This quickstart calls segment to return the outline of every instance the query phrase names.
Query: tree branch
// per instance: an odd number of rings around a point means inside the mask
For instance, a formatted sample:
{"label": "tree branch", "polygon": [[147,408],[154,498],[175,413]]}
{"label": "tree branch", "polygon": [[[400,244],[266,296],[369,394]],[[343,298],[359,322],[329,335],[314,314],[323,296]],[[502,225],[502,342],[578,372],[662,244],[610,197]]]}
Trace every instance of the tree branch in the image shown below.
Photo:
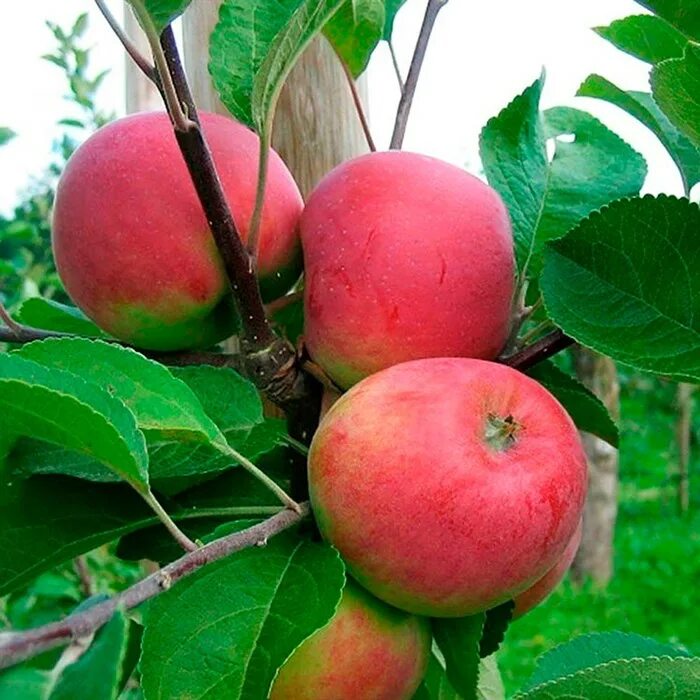
{"label": "tree branch", "polygon": [[401,149],[412,104],[423,62],[433,28],[440,10],[447,4],[448,0],[429,0],[413,56],[408,75],[405,82],[397,111],[396,119],[393,134],[391,140],[390,149]]}
{"label": "tree branch", "polygon": [[347,64],[340,55],[336,54],[345,74],[355,107],[368,147],[371,152],[375,152],[377,148],[371,133],[369,122],[364,109],[360,95],[358,91],[356,82]]}
{"label": "tree branch", "polygon": [[298,523],[310,513],[309,503],[302,503],[300,514],[290,510],[286,510],[253,527],[229,535],[187,554],[109,600],[68,616],[64,620],[27,631],[0,633],[0,668],[7,668],[55,647],[67,644],[74,640],[92,634],[109,621],[117,608],[129,610],[169,589],[172,585],[208,564],[221,559],[241,550],[255,546],[264,546],[269,538]]}
{"label": "tree branch", "polygon": [[501,363],[519,370],[525,370],[543,361],[574,344],[575,342],[572,338],[566,335],[559,328],[544,337],[510,356],[503,358],[499,358]]}
{"label": "tree branch", "polygon": [[72,334],[38,329],[13,322],[13,326],[0,326],[0,342],[23,344],[39,340],[58,337],[73,337]]}

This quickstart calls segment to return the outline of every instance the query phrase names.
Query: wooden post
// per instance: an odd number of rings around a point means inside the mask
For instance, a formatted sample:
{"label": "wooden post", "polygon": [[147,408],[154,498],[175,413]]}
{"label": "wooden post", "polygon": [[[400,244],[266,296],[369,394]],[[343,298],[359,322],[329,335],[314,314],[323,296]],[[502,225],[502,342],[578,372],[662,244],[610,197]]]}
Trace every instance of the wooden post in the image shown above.
{"label": "wooden post", "polygon": [[[368,150],[355,110],[345,76],[337,58],[325,39],[317,38],[308,48],[292,71],[279,99],[273,134],[273,146],[286,162],[305,197],[331,167]],[[191,3],[183,19],[184,58],[190,83],[196,103],[201,109],[227,114],[213,88],[207,71],[208,55],[208,38],[217,20],[219,2],[212,0],[208,2]],[[365,80],[359,79],[361,94],[366,95]]]}
{"label": "wooden post", "polygon": [[[151,81],[146,78],[130,57],[125,55],[126,65],[125,77],[126,85],[126,110],[129,114],[140,111],[163,110],[164,108],[161,96]],[[147,40],[127,2],[124,2],[124,27],[127,34],[138,47],[144,55],[151,55]]]}

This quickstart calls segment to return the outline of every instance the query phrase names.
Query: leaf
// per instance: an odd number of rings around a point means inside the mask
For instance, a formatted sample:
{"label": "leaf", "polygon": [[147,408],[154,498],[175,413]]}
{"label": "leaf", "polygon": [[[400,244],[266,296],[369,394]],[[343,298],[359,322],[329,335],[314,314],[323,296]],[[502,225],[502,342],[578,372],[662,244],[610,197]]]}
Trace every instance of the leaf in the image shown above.
{"label": "leaf", "polygon": [[487,611],[486,610],[483,632],[480,640],[479,649],[480,656],[484,658],[494,654],[499,648],[505,637],[505,634],[511,621],[515,605],[514,601],[510,600]]}
{"label": "leaf", "polygon": [[0,127],[0,146],[3,146],[15,137],[16,133],[12,130],[7,127]]}
{"label": "leaf", "polygon": [[515,696],[516,700],[568,700],[581,698],[587,700],[650,700],[670,699],[679,700],[694,700],[697,696],[700,679],[700,658],[651,658],[614,661],[580,671],[572,676],[564,677],[533,689],[526,693]]}
{"label": "leaf", "polygon": [[434,654],[431,654],[425,676],[422,682],[412,700],[459,700],[460,697],[451,686],[444,668]]}
{"label": "leaf", "polygon": [[[497,117],[491,119],[483,129],[480,140],[480,152],[489,183],[501,194],[507,205],[513,222],[517,261],[521,270],[529,269],[531,276],[536,277],[541,267],[541,255],[546,241],[563,235],[588,214],[615,199],[638,193],[644,181],[646,168],[643,158],[617,136],[589,114],[570,108],[555,108],[546,112],[546,124],[539,115],[539,102],[545,78],[541,78],[514,99]],[[547,157],[546,138],[554,138],[556,149],[551,163]]]}
{"label": "leaf", "polygon": [[660,643],[652,639],[635,634],[627,634],[619,632],[584,634],[569,642],[556,647],[539,658],[535,672],[522,689],[529,690],[563,676],[568,676],[583,670],[615,660],[654,657],[689,657],[687,652],[671,645]]}
{"label": "leaf", "polygon": [[527,374],[544,386],[562,405],[580,430],[588,432],[604,440],[614,447],[619,447],[619,429],[604,404],[591,391],[575,378],[565,373],[552,363],[548,361],[539,364],[527,370]]}
{"label": "leaf", "polygon": [[122,612],[118,610],[107,624],[99,631],[90,647],[80,656],[76,662],[66,667],[50,696],[50,700],[113,700],[117,695],[122,677],[122,664],[126,654],[128,638],[128,621]]}
{"label": "leaf", "polygon": [[48,367],[68,371],[97,385],[104,386],[111,395],[121,399],[134,414],[141,429],[165,437],[218,444],[224,443],[225,439],[217,427],[206,414],[197,397],[188,385],[176,378],[162,365],[145,357],[132,349],[97,341],[73,338],[60,338],[30,343],[13,352],[13,356],[21,356]]}
{"label": "leaf", "polygon": [[700,381],[700,275],[700,208],[687,200],[664,196],[619,201],[592,215],[565,237],[551,243],[547,252],[541,283],[545,306],[550,316],[565,332],[584,345],[638,369],[670,376],[683,381]]}
{"label": "leaf", "polygon": [[253,122],[259,133],[265,134],[270,132],[274,111],[279,93],[290,71],[305,48],[343,4],[344,0],[301,0],[300,4],[275,36],[254,78],[252,86],[251,102]]}
{"label": "leaf", "polygon": [[73,334],[101,338],[108,337],[77,308],[48,299],[40,297],[34,297],[24,301],[14,314],[15,319],[22,324],[46,330],[70,333]]}
{"label": "leaf", "polygon": [[486,616],[483,612],[472,616],[457,618],[437,618],[432,620],[432,628],[435,641],[445,659],[446,673],[452,687],[466,700],[476,700],[477,694],[479,663],[479,643],[483,633]]}
{"label": "leaf", "polygon": [[3,416],[3,429],[17,435],[40,436],[42,440],[83,453],[108,467],[142,493],[148,492],[148,460],[144,436],[138,428],[134,416],[123,403],[98,386],[87,382],[75,375],[59,369],[45,367],[14,354],[0,354],[0,412]]}
{"label": "leaf", "polygon": [[635,0],[641,5],[660,17],[670,24],[689,38],[700,42],[700,7],[698,7],[696,0]]}
{"label": "leaf", "polygon": [[355,79],[366,69],[374,50],[383,36],[385,19],[385,5],[384,0],[345,0],[338,11],[333,15],[324,28],[324,33],[340,58],[346,65]]}
{"label": "leaf", "polygon": [[188,698],[226,699],[247,698],[265,698],[278,668],[298,645],[331,618],[338,604],[344,584],[344,567],[336,551],[325,545],[303,541],[293,531],[276,536],[266,547],[248,549],[213,564],[187,578],[153,601],[148,609],[140,666],[144,693],[148,700]]}
{"label": "leaf", "polygon": [[623,90],[601,76],[593,74],[588,77],[578,90],[577,95],[602,99],[620,108],[638,120],[655,134],[676,164],[683,180],[685,191],[689,192],[693,185],[700,181],[700,150],[693,143],[677,130],[655,103],[650,94]]}
{"label": "leaf", "polygon": [[406,1],[407,0],[385,0],[385,15],[386,15],[384,28],[383,39],[387,41],[391,41],[392,37],[395,18],[397,13]]}
{"label": "leaf", "polygon": [[158,34],[159,34],[172,22],[185,11],[192,0],[127,0],[135,9],[139,6],[147,11],[151,19]]}
{"label": "leaf", "polygon": [[495,654],[481,659],[479,673],[478,696],[479,700],[505,700],[506,697],[504,685],[498,667]]}
{"label": "leaf", "polygon": [[669,58],[682,56],[687,42],[686,37],[675,29],[664,20],[652,15],[635,15],[612,22],[609,26],[594,28],[595,32],[621,50],[645,62],[654,64]]}
{"label": "leaf", "polygon": [[689,138],[696,146],[700,146],[700,46],[688,44],[684,56],[677,59],[670,59],[658,64],[652,69],[651,78],[652,93],[656,102],[674,125]]}
{"label": "leaf", "polygon": [[4,671],[0,671],[0,700],[48,700],[53,683],[52,673],[25,666],[21,666]]}

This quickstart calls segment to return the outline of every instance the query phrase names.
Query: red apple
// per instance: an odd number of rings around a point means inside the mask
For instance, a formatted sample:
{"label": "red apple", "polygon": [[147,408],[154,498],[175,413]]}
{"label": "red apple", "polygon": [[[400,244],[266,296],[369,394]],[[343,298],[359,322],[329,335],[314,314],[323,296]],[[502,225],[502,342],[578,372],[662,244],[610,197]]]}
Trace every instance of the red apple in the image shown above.
{"label": "red apple", "polygon": [[336,613],[329,623],[299,646],[281,668],[272,686],[269,700],[410,700],[425,674],[430,653],[431,637],[427,620],[410,615],[384,604],[356,585],[348,582]]}
{"label": "red apple", "polygon": [[560,583],[573,562],[581,541],[582,533],[582,523],[579,523],[573,537],[567,546],[562,556],[552,569],[531,587],[517,596],[514,601],[515,605],[513,613],[513,619],[520,617],[544,601]]}
{"label": "red apple", "polygon": [[[154,112],[133,115],[113,122],[96,132],[72,155],[58,184],[53,218],[53,245],[58,271],[71,298],[101,328],[120,339],[146,349],[171,350],[207,345],[230,335],[236,321],[221,261],[166,113]],[[303,206],[299,190],[281,159],[273,151],[271,155],[260,240],[259,278],[266,297],[283,294],[299,275],[302,263],[297,223]],[[245,126],[220,115],[202,113],[201,120],[229,204],[242,238],[246,241],[255,198],[259,138]]]}
{"label": "red apple", "polygon": [[344,163],[329,173],[311,194],[300,222],[305,266],[305,341],[312,358],[342,387],[348,387],[373,372],[407,360],[444,356],[459,356],[495,359],[509,335],[514,273],[513,240],[507,212],[498,194],[488,185],[459,168],[430,157],[407,152],[393,151],[366,155]]}
{"label": "red apple", "polygon": [[309,483],[312,504],[322,535],[338,549],[356,579],[379,598],[406,611],[429,616],[463,616],[486,610],[520,594],[547,573],[561,557],[580,520],[586,488],[586,461],[576,428],[562,406],[539,383],[504,365],[467,358],[433,358],[400,364],[370,376],[345,394],[324,417],[312,442],[309,457]]}

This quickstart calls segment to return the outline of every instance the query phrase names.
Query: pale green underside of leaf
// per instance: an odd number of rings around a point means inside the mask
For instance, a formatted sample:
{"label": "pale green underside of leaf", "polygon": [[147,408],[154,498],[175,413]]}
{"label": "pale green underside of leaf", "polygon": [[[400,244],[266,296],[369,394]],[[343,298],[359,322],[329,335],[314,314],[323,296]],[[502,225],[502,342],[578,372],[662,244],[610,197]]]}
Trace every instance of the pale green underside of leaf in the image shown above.
{"label": "pale green underside of leaf", "polygon": [[48,367],[65,370],[106,389],[112,395],[123,401],[136,417],[139,427],[161,437],[223,445],[225,440],[218,428],[205,412],[196,395],[185,382],[178,379],[162,365],[145,357],[134,350],[98,341],[71,338],[47,340],[28,344],[13,353]]}
{"label": "pale green underside of leaf", "polygon": [[619,442],[619,429],[600,399],[575,378],[567,374],[550,362],[543,362],[528,370],[527,374],[535,379],[552,393],[563,406],[579,429],[590,433],[604,440],[616,448]]}
{"label": "pale green underside of leaf", "polygon": [[514,696],[516,700],[697,700],[700,684],[700,658],[653,658],[613,661],[602,665],[586,669],[575,674],[535,688],[525,693]]}
{"label": "pale green underside of leaf", "polygon": [[14,314],[15,319],[22,324],[46,330],[62,332],[91,337],[107,337],[104,333],[77,308],[48,299],[40,297],[34,297],[24,301]]}
{"label": "pale green underside of leaf", "polygon": [[138,428],[134,416],[122,402],[97,385],[87,382],[73,374],[59,369],[48,368],[14,354],[0,354],[0,413],[3,417],[3,430],[18,436],[41,436],[42,440],[85,454],[99,462],[144,493],[148,487],[148,459],[144,436]]}
{"label": "pale green underside of leaf", "polygon": [[654,64],[667,59],[682,56],[687,42],[686,37],[661,18],[651,15],[635,15],[612,22],[609,26],[595,28],[595,32],[621,50],[643,61]]}
{"label": "pale green underside of leaf", "polygon": [[677,165],[684,183],[686,193],[700,180],[700,150],[686,137],[677,130],[655,103],[651,95],[647,93],[623,90],[601,76],[593,74],[588,77],[578,90],[577,95],[602,99],[620,108],[638,120],[655,134]]}
{"label": "pale green underside of leaf", "polygon": [[673,124],[693,142],[696,146],[700,146],[700,46],[688,44],[684,56],[676,59],[670,59],[658,64],[652,69],[651,78],[652,91],[655,100]]}
{"label": "pale green underside of leaf", "polygon": [[[544,122],[539,113],[539,102],[544,81],[542,77],[512,101],[500,114],[489,121],[482,131],[480,142],[481,157],[489,182],[504,198],[513,222],[517,262],[521,271],[527,268],[533,278],[540,272],[543,247],[547,241],[562,236],[587,215],[613,200],[638,193],[646,175],[646,166],[642,157],[595,118],[584,112],[570,108],[557,108],[546,111]],[[555,138],[556,150],[551,163],[547,158],[546,141]]]}
{"label": "pale green underside of leaf", "polygon": [[679,380],[700,381],[700,275],[696,274],[700,266],[700,208],[686,200],[664,196],[620,201],[591,216],[565,237],[551,243],[546,254],[541,284],[546,308],[550,316],[564,331],[582,344],[638,369],[670,376]]}
{"label": "pale green underside of leaf", "polygon": [[535,672],[522,689],[528,690],[564,676],[568,676],[580,671],[612,661],[623,659],[636,659],[650,657],[686,657],[690,655],[684,650],[643,636],[618,632],[608,632],[582,635],[556,647],[539,658]]}
{"label": "pale green underside of leaf", "polygon": [[241,551],[196,573],[153,601],[148,611],[140,665],[144,693],[147,700],[168,700],[185,697],[191,700],[265,699],[277,670],[300,643],[328,621],[337,607],[344,584],[344,567],[336,552],[328,546],[302,541],[296,533],[284,533],[271,540],[266,547]]}
{"label": "pale green underside of leaf", "polygon": [[700,7],[696,0],[635,0],[641,5],[650,10],[673,26],[687,37],[696,41],[700,41]]}

